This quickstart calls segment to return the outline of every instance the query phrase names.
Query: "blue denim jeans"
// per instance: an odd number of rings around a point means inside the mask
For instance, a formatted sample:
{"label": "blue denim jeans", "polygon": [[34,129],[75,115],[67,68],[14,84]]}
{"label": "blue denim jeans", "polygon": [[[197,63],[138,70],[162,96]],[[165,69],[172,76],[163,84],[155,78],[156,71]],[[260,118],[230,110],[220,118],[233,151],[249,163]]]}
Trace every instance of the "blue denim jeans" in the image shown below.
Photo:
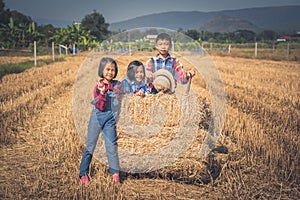
{"label": "blue denim jeans", "polygon": [[86,147],[83,153],[82,158],[80,165],[80,172],[79,177],[84,176],[88,174],[91,161],[97,142],[100,133],[102,129],[102,131],[105,144],[107,160],[108,160],[109,170],[110,174],[119,173],[119,163],[117,147],[116,127],[116,123],[115,112],[110,110],[104,111],[99,110],[94,106],[90,116],[88,127],[88,132],[86,142]]}

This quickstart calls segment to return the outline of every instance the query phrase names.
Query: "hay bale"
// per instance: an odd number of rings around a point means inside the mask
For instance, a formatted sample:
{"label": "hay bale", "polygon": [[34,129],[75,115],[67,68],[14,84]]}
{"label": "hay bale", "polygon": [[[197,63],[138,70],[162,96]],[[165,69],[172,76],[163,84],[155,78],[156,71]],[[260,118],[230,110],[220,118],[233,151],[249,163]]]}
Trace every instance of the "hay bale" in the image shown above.
{"label": "hay bale", "polygon": [[[141,97],[133,95],[125,95],[122,101],[117,127],[118,137],[118,144],[120,152],[120,164],[126,165],[125,170],[144,178],[158,177],[190,183],[206,183],[211,180],[212,162],[212,157],[199,158],[199,151],[207,130],[204,130],[208,123],[210,111],[206,101],[193,95],[180,96],[166,94],[162,95],[149,95],[145,97]],[[169,152],[164,152],[164,148],[177,140],[178,139],[178,145]],[[176,154],[180,149],[180,147],[186,145],[186,151],[181,154]],[[161,149],[163,149],[161,153],[154,154]],[[159,165],[159,167],[152,166],[153,163]],[[138,166],[144,170],[134,169]],[[143,156],[143,160],[138,158]],[[133,172],[140,171],[137,173]]]}
{"label": "hay bale", "polygon": [[[159,123],[159,120],[165,120],[161,117],[167,117],[167,120],[165,126],[175,126],[179,124],[179,120],[181,115],[181,111],[178,100],[175,95],[170,95],[166,94],[164,95],[149,95],[144,98],[136,95],[126,95],[122,101],[123,107],[127,107],[129,116],[131,116],[132,122],[138,125],[145,126],[150,124]],[[168,116],[161,116],[158,109],[164,109]],[[150,118],[156,114],[156,118]],[[121,110],[122,113],[126,110]]]}
{"label": "hay bale", "polygon": [[153,150],[167,145],[177,132],[180,124],[181,111],[179,105],[179,103],[175,95],[149,95],[143,98],[135,95],[125,95],[123,98],[117,125],[118,139],[118,146],[124,149],[138,153],[145,153],[153,151]]}

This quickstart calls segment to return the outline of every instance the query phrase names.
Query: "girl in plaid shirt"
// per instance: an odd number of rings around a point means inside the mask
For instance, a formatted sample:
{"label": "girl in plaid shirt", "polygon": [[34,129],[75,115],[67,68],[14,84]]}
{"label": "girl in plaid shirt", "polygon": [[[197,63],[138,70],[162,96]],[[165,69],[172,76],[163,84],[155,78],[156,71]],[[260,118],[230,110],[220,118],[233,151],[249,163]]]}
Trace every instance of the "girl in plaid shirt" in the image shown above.
{"label": "girl in plaid shirt", "polygon": [[144,82],[145,78],[145,70],[144,65],[139,61],[135,60],[131,62],[130,62],[127,69],[127,78],[125,78],[122,82],[123,92],[129,94],[135,94],[140,96],[144,96],[151,93],[156,93],[154,88],[150,86],[150,87]]}
{"label": "girl in plaid shirt", "polygon": [[80,165],[80,172],[79,176],[80,180],[80,184],[87,186],[90,180],[88,176],[90,163],[96,146],[100,131],[102,130],[103,133],[106,151],[106,154],[109,166],[109,171],[112,176],[114,183],[119,183],[119,163],[117,149],[116,119],[117,114],[119,106],[120,96],[123,92],[121,82],[113,79],[117,76],[118,71],[118,67],[116,62],[111,58],[105,57],[101,59],[98,71],[98,74],[100,78],[97,84],[94,89],[94,100],[91,102],[94,106],[92,111],[90,117],[86,142],[86,147],[83,153],[82,158]]}

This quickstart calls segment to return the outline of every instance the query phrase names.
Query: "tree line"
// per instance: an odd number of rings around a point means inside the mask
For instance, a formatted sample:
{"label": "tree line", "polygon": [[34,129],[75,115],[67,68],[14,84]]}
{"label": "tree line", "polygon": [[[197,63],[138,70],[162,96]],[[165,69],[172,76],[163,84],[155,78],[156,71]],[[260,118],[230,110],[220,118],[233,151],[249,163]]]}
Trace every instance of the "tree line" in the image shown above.
{"label": "tree line", "polygon": [[[33,41],[37,41],[37,45],[50,46],[52,42],[69,46],[75,45],[80,49],[84,50],[90,47],[94,47],[99,45],[105,40],[117,32],[108,31],[109,24],[105,22],[104,16],[94,10],[93,13],[87,15],[79,22],[74,22],[65,28],[58,28],[50,24],[46,25],[38,25],[29,17],[17,11],[11,11],[5,8],[5,3],[1,0],[0,1],[0,48],[11,48],[15,49],[28,48],[32,48],[33,44]],[[271,30],[266,30],[260,33],[256,33],[248,30],[240,30],[230,33],[221,33],[202,31],[194,29],[185,31],[180,28],[178,31],[201,43],[204,42],[231,43],[246,43],[260,41],[270,41],[274,42],[278,35],[279,34]]]}
{"label": "tree line", "polygon": [[36,41],[38,45],[50,46],[52,42],[68,46],[75,45],[82,49],[98,45],[102,41],[108,38],[111,34],[108,30],[109,24],[105,22],[105,20],[103,16],[95,11],[91,14],[85,16],[81,22],[74,22],[65,28],[54,27],[52,24],[44,25],[38,25],[29,17],[17,11],[11,11],[5,8],[5,3],[1,0],[0,1],[0,48],[14,48],[12,49],[30,48],[33,46],[33,42]]}

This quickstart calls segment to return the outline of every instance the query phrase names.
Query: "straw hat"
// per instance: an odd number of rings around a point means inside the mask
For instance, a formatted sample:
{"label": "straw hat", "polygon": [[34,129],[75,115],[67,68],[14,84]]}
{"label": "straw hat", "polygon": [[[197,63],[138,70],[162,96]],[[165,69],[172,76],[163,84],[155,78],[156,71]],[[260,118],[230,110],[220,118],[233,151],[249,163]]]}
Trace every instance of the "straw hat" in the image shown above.
{"label": "straw hat", "polygon": [[154,79],[153,84],[157,91],[159,92],[161,91],[165,93],[174,93],[176,85],[175,80],[172,74],[168,70],[162,69],[160,69],[154,73]]}

